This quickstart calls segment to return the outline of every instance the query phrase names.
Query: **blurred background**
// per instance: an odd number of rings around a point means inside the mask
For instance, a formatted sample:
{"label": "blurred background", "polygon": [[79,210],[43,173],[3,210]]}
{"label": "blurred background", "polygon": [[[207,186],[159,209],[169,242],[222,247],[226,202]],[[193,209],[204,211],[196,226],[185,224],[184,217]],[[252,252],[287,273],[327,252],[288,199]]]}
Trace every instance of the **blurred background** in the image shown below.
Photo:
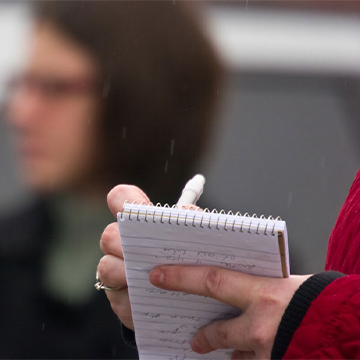
{"label": "blurred background", "polygon": [[[278,216],[287,221],[292,273],[307,273],[321,271],[324,265],[328,238],[338,213],[358,169],[360,157],[359,124],[360,23],[356,2],[292,2],[286,5],[282,2],[222,1],[204,2],[204,18],[210,36],[226,68],[226,78],[218,93],[220,105],[209,148],[197,167],[207,178],[205,191],[199,204],[204,207]],[[26,7],[19,3],[0,3],[0,102],[4,101],[6,81],[10,73],[20,65],[26,51],[29,22]],[[31,196],[17,179],[14,157],[5,123],[0,121],[0,209],[1,214],[29,200]]]}

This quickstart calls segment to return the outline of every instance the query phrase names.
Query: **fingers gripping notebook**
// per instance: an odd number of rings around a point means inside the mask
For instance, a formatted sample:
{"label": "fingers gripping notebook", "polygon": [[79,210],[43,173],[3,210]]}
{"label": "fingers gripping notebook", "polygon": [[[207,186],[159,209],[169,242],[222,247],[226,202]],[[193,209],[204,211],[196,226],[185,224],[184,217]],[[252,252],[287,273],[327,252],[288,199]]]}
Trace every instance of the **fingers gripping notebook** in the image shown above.
{"label": "fingers gripping notebook", "polygon": [[289,277],[289,261],[286,223],[279,219],[261,217],[212,211],[199,211],[149,205],[142,205],[126,203],[122,212],[118,214],[118,221],[121,238],[137,345],[141,360],[229,359],[232,351],[226,350],[219,350],[203,355],[194,353],[190,346],[190,341],[195,332],[203,326],[213,321],[230,318],[241,314],[239,309],[210,298],[178,292],[168,291],[154,287],[149,281],[149,271],[159,265],[168,264],[217,266],[249,274],[272,277]]}

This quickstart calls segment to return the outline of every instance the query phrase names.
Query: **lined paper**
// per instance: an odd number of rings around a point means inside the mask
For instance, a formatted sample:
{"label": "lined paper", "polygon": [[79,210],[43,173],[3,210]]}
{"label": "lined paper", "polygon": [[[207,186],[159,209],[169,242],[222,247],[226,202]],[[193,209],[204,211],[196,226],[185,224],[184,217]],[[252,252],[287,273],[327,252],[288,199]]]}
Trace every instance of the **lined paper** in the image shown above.
{"label": "lined paper", "polygon": [[[178,292],[168,291],[154,287],[148,280],[150,270],[161,264],[198,265],[218,266],[250,274],[275,277],[289,276],[289,264],[286,225],[284,221],[213,213],[163,207],[131,204],[127,203],[123,212],[118,214],[118,221],[123,251],[137,346],[141,360],[230,359],[231,350],[219,350],[203,355],[193,352],[189,343],[195,332],[203,326],[217,320],[231,318],[242,313],[239,309],[210,298]],[[284,241],[282,245],[278,242],[280,238]]]}

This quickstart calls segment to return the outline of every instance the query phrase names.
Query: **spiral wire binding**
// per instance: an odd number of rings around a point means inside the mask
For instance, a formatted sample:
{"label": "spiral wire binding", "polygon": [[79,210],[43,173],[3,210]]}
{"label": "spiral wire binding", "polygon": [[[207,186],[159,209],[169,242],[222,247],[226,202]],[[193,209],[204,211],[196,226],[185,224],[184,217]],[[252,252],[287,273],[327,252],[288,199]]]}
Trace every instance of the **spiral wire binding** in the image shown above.
{"label": "spiral wire binding", "polygon": [[211,225],[210,227],[211,223],[211,218],[214,213],[217,214],[218,214],[217,210],[215,209],[213,209],[210,213],[209,224],[208,222],[208,226],[211,230]]}
{"label": "spiral wire binding", "polygon": [[[196,227],[195,222],[196,216],[193,216],[192,226],[195,227]],[[196,211],[197,211],[197,210],[196,209]]]}
{"label": "spiral wire binding", "polygon": [[274,229],[275,231],[275,226],[277,221],[281,221],[282,220],[280,216],[279,216],[275,218],[275,220],[272,231],[272,236],[276,235],[275,234]]}
{"label": "spiral wire binding", "polygon": [[[243,232],[243,221],[242,221],[240,229],[240,232]],[[247,212],[242,216],[245,217],[250,217],[250,216]]]}
{"label": "spiral wire binding", "polygon": [[[202,216],[200,223],[199,227],[200,226],[202,228],[203,228],[203,224],[202,226],[204,216]],[[207,208],[205,208],[203,212],[205,214],[206,213],[210,213],[210,210]]]}
{"label": "spiral wire binding", "polygon": [[141,202],[138,210],[137,217],[137,221],[140,221],[139,214],[140,216],[140,210],[142,205],[146,205],[146,202],[142,201],[144,202]]}
{"label": "spiral wire binding", "polygon": [[170,211],[169,220],[169,224],[173,224],[171,222],[171,218],[173,209],[177,209],[176,204],[175,204],[171,207]]}
{"label": "spiral wire binding", "polygon": [[124,200],[126,201],[123,203],[123,208],[121,212],[121,217],[119,218],[123,219],[123,215],[125,207],[126,204],[130,202],[128,200]]}
{"label": "spiral wire binding", "polygon": [[[227,214],[223,209],[219,212],[214,208],[211,212],[207,207],[201,212],[202,216],[198,219],[195,214],[191,217],[188,216],[191,211],[198,211],[199,207],[194,206],[186,209],[183,205],[179,210],[176,205],[170,206],[168,203],[163,206],[159,203],[155,205],[151,202],[147,204],[144,202],[139,203],[135,201],[131,203],[126,200],[123,205],[123,209],[120,214],[120,219],[124,219],[124,214],[128,214],[128,219],[132,221],[134,216],[136,215],[136,220],[141,221],[140,214],[146,208],[144,217],[144,221],[148,222],[148,218],[152,218],[152,222],[156,223],[156,218],[160,217],[160,223],[164,224],[164,218],[168,217],[168,223],[173,224],[172,220],[176,220],[176,225],[182,225],[179,221],[180,217],[180,210],[186,210],[185,217],[183,223],[186,227],[191,219],[192,226],[196,227],[195,221],[199,220],[199,227],[204,228],[204,220],[205,214],[209,214],[209,218],[205,220],[208,228],[212,229],[212,219],[215,214],[217,215],[216,225],[215,228],[219,230],[221,229],[228,231],[230,226],[229,223],[229,217],[234,217],[231,226],[231,231],[237,231],[235,227],[240,226],[239,231],[244,233],[244,227],[250,235],[253,229],[256,225],[252,226],[255,219],[259,220],[256,229],[255,234],[259,234],[259,231],[261,220],[266,220],[265,227],[263,233],[264,235],[268,235],[270,221],[273,223],[270,234],[275,237],[275,232],[276,222],[283,220],[279,216],[275,218],[271,215],[266,218],[263,214],[259,217],[254,213],[251,217],[248,212],[243,215],[239,212],[234,213],[230,210]],[[124,210],[126,204],[130,204],[130,207],[126,212]],[[244,218],[249,218],[249,224],[244,224]],[[157,214],[157,208],[163,208],[162,212]],[[221,215],[226,215],[225,221],[221,220]],[[238,218],[242,218],[241,224],[236,222]],[[176,209],[177,216],[173,213]],[[167,213],[166,209],[170,209]],[[134,209],[136,205],[136,210]]]}
{"label": "spiral wire binding", "polygon": [[184,224],[185,226],[189,226],[187,224],[187,219],[189,211],[189,209],[186,209],[186,212]]}
{"label": "spiral wire binding", "polygon": [[179,225],[180,225],[179,222],[180,210],[178,213],[176,224]]}
{"label": "spiral wire binding", "polygon": [[[218,216],[216,227],[216,229],[220,229],[219,228],[218,224],[219,225],[220,216]],[[224,210],[222,209],[219,213],[219,215],[224,214],[226,214]]]}
{"label": "spiral wire binding", "polygon": [[150,202],[148,207],[147,208],[145,216],[145,221],[148,222],[147,217],[148,211],[150,207],[150,206],[154,206],[152,202]]}
{"label": "spiral wire binding", "polygon": [[227,226],[226,228],[228,220],[228,219],[231,214],[233,216],[234,215],[232,211],[230,210],[227,214],[227,216],[225,220],[224,226],[224,230],[227,231],[228,231]]}
{"label": "spiral wire binding", "polygon": [[[164,210],[161,214],[160,222],[163,223],[164,223],[163,220]],[[164,208],[169,208],[170,209],[169,203],[168,205],[167,202],[164,206]]]}
{"label": "spiral wire binding", "polygon": [[[256,234],[259,234],[259,231],[260,221],[259,221],[256,232]],[[259,220],[266,219],[264,215],[261,215],[259,219]]]}
{"label": "spiral wire binding", "polygon": [[236,222],[236,218],[238,217],[242,217],[242,215],[238,210],[234,216],[234,220],[232,226],[232,231],[235,231],[235,228],[234,227]]}
{"label": "spiral wire binding", "polygon": [[264,234],[267,235],[267,231],[268,225],[271,220],[274,220],[273,216],[270,215],[267,220],[268,220],[265,227]]}

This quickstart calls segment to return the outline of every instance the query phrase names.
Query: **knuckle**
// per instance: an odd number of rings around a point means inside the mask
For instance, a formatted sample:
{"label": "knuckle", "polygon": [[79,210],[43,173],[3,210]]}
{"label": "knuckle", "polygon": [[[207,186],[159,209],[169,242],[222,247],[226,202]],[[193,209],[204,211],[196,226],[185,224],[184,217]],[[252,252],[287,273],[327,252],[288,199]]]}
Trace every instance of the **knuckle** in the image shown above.
{"label": "knuckle", "polygon": [[101,236],[100,245],[101,249],[104,250],[108,248],[112,242],[115,236],[116,238],[117,234],[117,225],[116,223],[112,223],[112,224],[107,225],[103,232]]}
{"label": "knuckle", "polygon": [[107,256],[103,256],[100,260],[98,266],[98,272],[100,279],[107,278],[109,271],[109,267],[108,260]]}
{"label": "knuckle", "polygon": [[259,305],[263,308],[267,308],[272,309],[277,308],[282,301],[282,297],[277,294],[271,289],[270,288],[268,292],[266,289],[262,289],[264,290],[259,291],[258,301]]}
{"label": "knuckle", "polygon": [[220,293],[223,285],[224,279],[220,270],[220,269],[215,268],[211,268],[207,273],[205,279],[205,286],[207,293],[211,296],[215,295]]}
{"label": "knuckle", "polygon": [[260,325],[256,325],[253,329],[251,338],[256,347],[261,348],[266,348],[270,341],[270,336],[269,332],[265,326],[258,324]]}

